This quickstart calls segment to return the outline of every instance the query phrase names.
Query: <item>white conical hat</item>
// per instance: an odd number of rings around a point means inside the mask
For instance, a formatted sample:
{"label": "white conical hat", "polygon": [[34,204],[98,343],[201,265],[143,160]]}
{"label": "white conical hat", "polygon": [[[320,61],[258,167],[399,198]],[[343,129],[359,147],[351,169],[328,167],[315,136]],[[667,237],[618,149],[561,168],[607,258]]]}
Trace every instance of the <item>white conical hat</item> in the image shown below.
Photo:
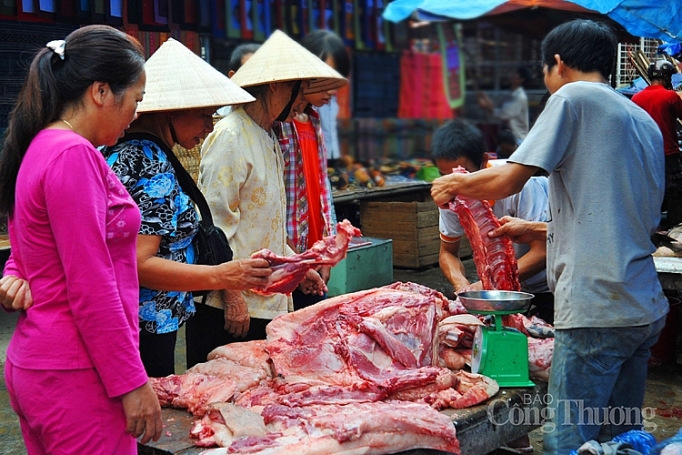
{"label": "white conical hat", "polygon": [[290,38],[282,31],[276,30],[232,77],[232,81],[242,87],[247,87],[270,83],[297,80],[310,80],[310,86],[305,93],[313,93],[340,88],[349,82],[344,77],[324,62],[318,57]]}
{"label": "white conical hat", "polygon": [[178,41],[170,38],[145,62],[146,84],[144,97],[138,108],[138,113],[179,110],[246,103],[254,101],[253,97]]}

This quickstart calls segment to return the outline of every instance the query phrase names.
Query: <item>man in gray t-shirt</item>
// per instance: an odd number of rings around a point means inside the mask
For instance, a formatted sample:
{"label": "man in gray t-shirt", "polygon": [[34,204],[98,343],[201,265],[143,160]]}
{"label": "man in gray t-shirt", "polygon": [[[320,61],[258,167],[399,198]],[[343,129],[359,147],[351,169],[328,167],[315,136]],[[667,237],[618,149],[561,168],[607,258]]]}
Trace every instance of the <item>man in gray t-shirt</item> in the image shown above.
{"label": "man in gray t-shirt", "polygon": [[607,81],[615,59],[616,37],[608,26],[587,20],[576,20],[558,26],[542,42],[545,83],[551,95],[545,108],[525,140],[506,164],[471,174],[453,174],[433,181],[432,197],[441,206],[458,194],[474,198],[499,199],[520,190],[525,182],[540,168],[549,173],[550,220],[547,226],[547,279],[555,298],[555,346],[546,405],[550,412],[544,435],[545,455],[567,454],[589,439],[609,441],[613,436],[642,426],[640,409],[643,401],[649,348],[655,343],[664,324],[668,306],[660,285],[651,254],[655,250],[649,238],[658,226],[664,187],[664,165],[661,133],[648,114],[609,87]]}

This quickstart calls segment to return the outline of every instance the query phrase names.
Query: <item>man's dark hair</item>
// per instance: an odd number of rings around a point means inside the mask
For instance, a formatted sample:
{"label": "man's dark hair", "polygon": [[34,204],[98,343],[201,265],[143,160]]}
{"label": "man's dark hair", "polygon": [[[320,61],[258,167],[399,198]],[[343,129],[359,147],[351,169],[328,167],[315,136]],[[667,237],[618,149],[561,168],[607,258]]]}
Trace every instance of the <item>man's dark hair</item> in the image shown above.
{"label": "man's dark hair", "polygon": [[558,54],[568,67],[586,73],[597,71],[607,80],[613,70],[617,46],[617,39],[613,30],[607,24],[583,19],[577,19],[560,25],[553,29],[545,38],[542,43],[541,53],[543,61],[549,71],[556,63],[554,56]]}
{"label": "man's dark hair", "polygon": [[528,67],[524,66],[519,66],[516,71],[519,76],[523,81],[522,86],[525,88],[527,88],[532,79],[532,74]]}
{"label": "man's dark hair", "polygon": [[434,132],[431,143],[431,159],[435,161],[440,159],[451,161],[459,159],[463,157],[468,159],[475,165],[480,168],[482,166],[486,145],[483,135],[477,127],[468,121],[463,119],[455,119],[446,123],[440,127]]}
{"label": "man's dark hair", "polygon": [[228,71],[237,71],[242,65],[242,60],[245,55],[252,54],[256,52],[260,47],[262,45],[255,43],[246,43],[236,46],[233,51],[230,58]]}

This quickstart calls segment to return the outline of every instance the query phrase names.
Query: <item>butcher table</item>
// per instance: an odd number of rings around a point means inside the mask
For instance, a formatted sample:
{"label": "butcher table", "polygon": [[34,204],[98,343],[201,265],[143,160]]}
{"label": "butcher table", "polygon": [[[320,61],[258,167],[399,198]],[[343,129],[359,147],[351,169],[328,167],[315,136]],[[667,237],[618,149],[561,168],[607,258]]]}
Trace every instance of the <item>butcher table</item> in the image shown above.
{"label": "butcher table", "polygon": [[674,257],[654,257],[655,266],[658,273],[659,280],[664,290],[675,291],[682,290],[682,258]]}
{"label": "butcher table", "polygon": [[[542,411],[546,402],[547,384],[536,380],[535,388],[501,388],[497,395],[482,404],[464,409],[447,409],[442,411],[451,417],[456,428],[462,455],[484,455],[540,426]],[[207,449],[194,446],[189,434],[192,422],[199,419],[183,410],[164,408],[161,414],[164,422],[164,430],[159,442],[151,442],[145,445],[138,444],[138,455],[196,455]],[[434,450],[416,449],[401,453],[401,455],[435,455],[444,453]]]}

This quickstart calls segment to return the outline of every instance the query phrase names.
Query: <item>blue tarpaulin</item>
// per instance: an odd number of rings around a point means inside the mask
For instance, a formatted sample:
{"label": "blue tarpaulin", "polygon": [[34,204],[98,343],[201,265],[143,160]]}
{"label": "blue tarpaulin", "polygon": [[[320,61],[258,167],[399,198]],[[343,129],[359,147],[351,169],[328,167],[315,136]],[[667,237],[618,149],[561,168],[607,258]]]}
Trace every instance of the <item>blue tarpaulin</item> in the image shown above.
{"label": "blue tarpaulin", "polygon": [[682,41],[682,2],[678,0],[570,0],[571,2],[606,15],[623,26],[633,36],[656,38],[666,41]]}
{"label": "blue tarpaulin", "polygon": [[489,14],[498,14],[523,8],[540,7],[573,11],[581,11],[576,6],[604,15],[618,23],[633,36],[657,38],[669,42],[682,41],[682,1],[677,0],[535,0],[395,0],[387,5],[382,17],[388,20],[398,22],[408,18],[413,12],[424,13],[428,16],[464,20],[469,20]]}

